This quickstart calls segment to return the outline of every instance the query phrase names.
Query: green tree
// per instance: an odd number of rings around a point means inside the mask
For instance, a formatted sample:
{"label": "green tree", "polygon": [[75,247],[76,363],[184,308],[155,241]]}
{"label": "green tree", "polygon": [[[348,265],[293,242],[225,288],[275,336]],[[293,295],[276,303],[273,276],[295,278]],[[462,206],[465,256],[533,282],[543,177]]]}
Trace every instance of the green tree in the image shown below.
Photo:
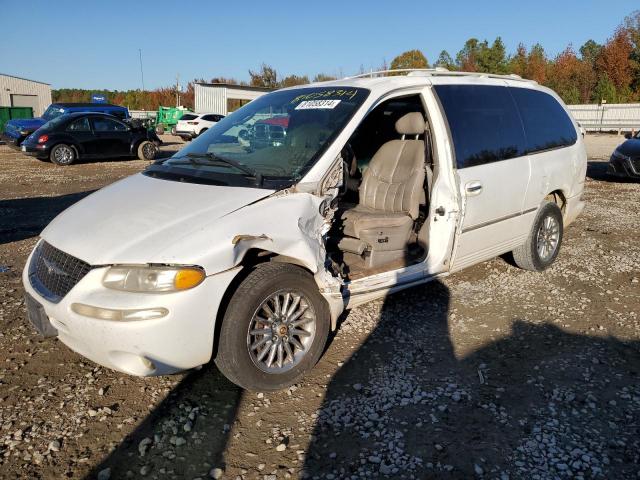
{"label": "green tree", "polygon": [[400,69],[413,69],[428,68],[429,66],[427,59],[424,55],[420,50],[415,49],[404,52],[393,59],[390,66],[391,70]]}
{"label": "green tree", "polygon": [[445,68],[449,70],[455,70],[456,66],[454,61],[450,54],[446,50],[442,50],[440,53],[435,65],[437,67]]}
{"label": "green tree", "polygon": [[601,53],[603,46],[591,39],[590,39],[581,46],[579,50],[582,60],[592,65],[594,69],[596,64],[597,59]]}
{"label": "green tree", "polygon": [[630,65],[632,72],[633,78],[630,86],[635,90],[636,99],[640,99],[640,10],[636,10],[624,19],[623,25],[627,32],[633,48],[629,58]]}
{"label": "green tree", "polygon": [[456,64],[460,70],[470,72],[475,72],[479,71],[478,59],[482,49],[487,47],[487,42],[485,41],[481,43],[477,38],[470,38],[465,43],[462,49],[456,54]]}
{"label": "green tree", "polygon": [[487,40],[479,44],[479,47],[477,61],[479,71],[488,73],[499,74],[505,74],[509,71],[505,47],[501,37],[497,37],[489,48]]}
{"label": "green tree", "polygon": [[618,101],[618,97],[615,85],[611,81],[606,73],[599,76],[597,83],[594,88],[592,99],[596,102],[600,104],[603,99],[608,103],[615,103]]}

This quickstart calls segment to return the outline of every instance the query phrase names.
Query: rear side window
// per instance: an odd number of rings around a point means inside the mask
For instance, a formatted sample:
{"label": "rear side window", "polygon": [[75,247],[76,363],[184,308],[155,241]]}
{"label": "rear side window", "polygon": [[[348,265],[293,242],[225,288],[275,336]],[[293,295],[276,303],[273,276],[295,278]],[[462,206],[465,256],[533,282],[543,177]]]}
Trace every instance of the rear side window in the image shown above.
{"label": "rear side window", "polygon": [[446,115],[455,149],[457,168],[465,168],[508,159],[524,155],[525,151],[525,139],[522,124],[513,99],[507,87],[479,85],[438,85],[434,87]]}
{"label": "rear side window", "polygon": [[564,109],[555,98],[545,92],[523,88],[516,88],[509,88],[518,107],[526,133],[526,153],[533,153],[550,149],[573,145],[577,139],[577,134],[573,123]]}
{"label": "rear side window", "polygon": [[190,114],[185,114],[179,119],[184,120],[192,120],[198,117],[196,116],[198,115]]}
{"label": "rear side window", "polygon": [[67,126],[67,131],[82,132],[90,132],[91,130],[88,119],[89,118],[85,117],[74,121]]}

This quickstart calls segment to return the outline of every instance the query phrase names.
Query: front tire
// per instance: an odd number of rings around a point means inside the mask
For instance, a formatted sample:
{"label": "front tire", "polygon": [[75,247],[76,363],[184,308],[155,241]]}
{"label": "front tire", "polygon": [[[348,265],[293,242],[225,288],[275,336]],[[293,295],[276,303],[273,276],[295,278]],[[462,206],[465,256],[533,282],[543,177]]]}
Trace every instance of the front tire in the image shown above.
{"label": "front tire", "polygon": [[231,381],[248,390],[257,391],[279,390],[296,383],[317,363],[324,349],[329,331],[330,316],[327,303],[320,293],[312,275],[300,267],[289,264],[274,262],[259,265],[241,282],[228,305],[221,326],[215,363],[223,374]]}
{"label": "front tire", "polygon": [[158,149],[154,143],[150,141],[144,141],[139,144],[137,151],[137,155],[140,160],[154,160],[157,154]]}
{"label": "front tire", "polygon": [[66,144],[58,144],[53,147],[50,153],[50,157],[51,162],[57,165],[62,166],[67,166],[72,164],[76,159],[76,154],[74,148]]}
{"label": "front tire", "polygon": [[558,205],[552,202],[546,201],[541,206],[535,219],[531,230],[525,244],[513,251],[513,258],[518,267],[527,270],[540,272],[549,267],[555,260],[559,252],[562,243],[563,235],[563,222],[562,213]]}

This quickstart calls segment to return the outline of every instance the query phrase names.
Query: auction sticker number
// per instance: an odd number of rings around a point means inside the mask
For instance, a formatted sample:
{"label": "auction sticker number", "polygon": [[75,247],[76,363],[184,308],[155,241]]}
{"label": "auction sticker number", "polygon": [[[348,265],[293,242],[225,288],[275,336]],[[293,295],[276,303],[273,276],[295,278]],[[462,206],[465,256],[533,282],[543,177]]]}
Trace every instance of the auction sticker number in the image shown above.
{"label": "auction sticker number", "polygon": [[306,100],[308,101],[303,101],[298,105],[296,106],[295,110],[316,109],[334,109],[342,100]]}

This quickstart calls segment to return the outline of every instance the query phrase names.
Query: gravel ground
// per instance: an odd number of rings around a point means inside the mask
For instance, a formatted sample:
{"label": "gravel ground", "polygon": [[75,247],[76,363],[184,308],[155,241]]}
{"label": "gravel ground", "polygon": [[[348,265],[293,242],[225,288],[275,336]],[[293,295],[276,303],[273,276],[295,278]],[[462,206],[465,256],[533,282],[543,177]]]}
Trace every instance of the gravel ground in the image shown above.
{"label": "gravel ground", "polygon": [[112,372],[81,358],[56,340],[40,340],[26,322],[19,274],[40,230],[58,212],[91,191],[144,168],[146,161],[111,161],[58,168],[0,148],[0,382],[0,478],[239,478],[269,480],[279,478],[494,478],[499,479],[640,478],[640,238],[640,183],[612,181],[605,174],[605,162],[620,136],[588,136],[590,163],[586,190],[587,210],[567,231],[558,263],[542,274],[520,271],[504,259],[494,259],[448,278],[364,305],[346,314],[323,359],[304,382],[280,393],[244,393],[224,379],[212,365],[176,376],[143,379]]}

